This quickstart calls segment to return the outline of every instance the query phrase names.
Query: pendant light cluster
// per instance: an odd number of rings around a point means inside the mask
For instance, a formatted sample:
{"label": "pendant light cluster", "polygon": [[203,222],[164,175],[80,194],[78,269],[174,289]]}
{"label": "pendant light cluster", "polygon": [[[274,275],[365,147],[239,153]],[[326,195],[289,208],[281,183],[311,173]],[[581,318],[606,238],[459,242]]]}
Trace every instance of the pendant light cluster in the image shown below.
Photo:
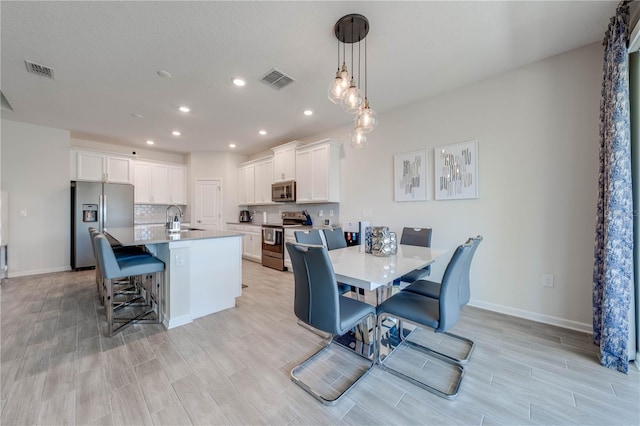
{"label": "pendant light cluster", "polygon": [[[367,134],[374,130],[377,124],[375,113],[370,107],[367,95],[367,54],[366,37],[369,31],[369,22],[365,16],[358,14],[349,14],[339,19],[335,25],[334,30],[338,43],[338,66],[335,77],[329,88],[328,97],[334,104],[341,104],[345,111],[355,114],[355,128],[351,135],[351,144],[357,148],[365,148],[367,141]],[[358,85],[360,83],[361,43],[364,39],[364,99]],[[346,44],[351,44],[351,76],[348,70],[346,54]],[[355,50],[355,43],[357,43],[357,71],[358,81],[356,77],[354,62]],[[342,46],[342,64],[340,64],[340,52]]]}

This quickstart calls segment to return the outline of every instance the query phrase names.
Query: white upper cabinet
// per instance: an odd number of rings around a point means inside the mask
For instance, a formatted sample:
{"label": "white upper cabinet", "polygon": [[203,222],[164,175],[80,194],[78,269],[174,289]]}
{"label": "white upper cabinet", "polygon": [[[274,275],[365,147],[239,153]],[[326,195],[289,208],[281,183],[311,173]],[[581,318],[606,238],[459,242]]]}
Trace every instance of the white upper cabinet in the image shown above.
{"label": "white upper cabinet", "polygon": [[261,205],[272,204],[271,193],[271,186],[273,182],[273,157],[266,157],[239,165],[239,203],[241,206],[252,205]]}
{"label": "white upper cabinet", "polygon": [[273,182],[287,181],[296,179],[296,147],[301,143],[297,141],[294,141],[271,149],[274,153],[273,162]]}
{"label": "white upper cabinet", "polygon": [[341,144],[337,141],[330,139],[326,139],[297,148],[296,155],[296,203],[303,203],[340,202],[340,156]]}
{"label": "white upper cabinet", "polygon": [[142,204],[179,204],[184,205],[187,203],[186,196],[186,167],[182,165],[154,162],[136,161],[135,166],[135,203]]}
{"label": "white upper cabinet", "polygon": [[[133,183],[133,163],[132,159],[128,157],[92,151],[84,151],[76,150],[75,153],[76,166],[75,171],[76,172],[75,179],[83,181],[92,181],[118,183]],[[72,167],[72,178],[73,176],[73,169]]]}
{"label": "white upper cabinet", "polygon": [[240,205],[249,205],[255,203],[255,166],[252,162],[251,164],[245,164],[240,166],[239,171],[239,201]]}
{"label": "white upper cabinet", "polygon": [[272,204],[271,188],[273,181],[273,165],[274,163],[272,158],[268,158],[255,164],[255,203],[260,204]]}
{"label": "white upper cabinet", "polygon": [[170,167],[171,191],[170,203],[174,204],[187,205],[187,173],[186,166],[175,165]]}

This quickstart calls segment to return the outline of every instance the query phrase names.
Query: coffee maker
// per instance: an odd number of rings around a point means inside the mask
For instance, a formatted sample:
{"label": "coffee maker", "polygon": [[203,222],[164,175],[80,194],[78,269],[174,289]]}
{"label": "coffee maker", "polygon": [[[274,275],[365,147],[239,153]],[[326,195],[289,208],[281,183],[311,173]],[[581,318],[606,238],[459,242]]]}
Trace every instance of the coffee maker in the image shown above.
{"label": "coffee maker", "polygon": [[241,210],[240,213],[239,218],[239,222],[251,222],[253,216],[250,211],[246,210]]}

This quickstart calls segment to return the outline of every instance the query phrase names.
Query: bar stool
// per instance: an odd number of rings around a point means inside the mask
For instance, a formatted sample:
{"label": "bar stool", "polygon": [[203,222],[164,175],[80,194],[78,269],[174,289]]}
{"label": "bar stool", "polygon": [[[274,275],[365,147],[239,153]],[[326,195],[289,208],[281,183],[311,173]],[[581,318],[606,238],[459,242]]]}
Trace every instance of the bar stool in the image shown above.
{"label": "bar stool", "polygon": [[[95,237],[101,233],[94,227],[88,227],[91,241],[91,245],[96,265],[95,267],[96,275],[96,282],[99,298],[102,305],[104,305],[103,279],[98,266],[98,259],[96,255],[95,241]],[[151,256],[151,254],[147,252],[142,248],[135,246],[121,246],[117,247],[111,246],[117,259],[122,260],[137,256]],[[125,287],[118,289],[117,293],[122,292],[128,292],[137,291],[135,280],[132,280],[128,277],[123,279],[114,281],[114,283]]]}
{"label": "bar stool", "polygon": [[[109,242],[104,235],[99,234],[94,238],[99,270],[102,276],[105,299],[105,307],[109,336],[112,336],[127,326],[133,323],[162,323],[161,313],[164,272],[165,266],[164,262],[154,256],[148,255],[131,256],[119,259],[116,256]],[[142,291],[139,295],[114,294],[113,287],[114,280],[128,277],[142,277],[141,282]],[[130,307],[143,307],[143,311],[132,316],[118,315],[119,311]],[[121,296],[118,300],[113,296]]]}

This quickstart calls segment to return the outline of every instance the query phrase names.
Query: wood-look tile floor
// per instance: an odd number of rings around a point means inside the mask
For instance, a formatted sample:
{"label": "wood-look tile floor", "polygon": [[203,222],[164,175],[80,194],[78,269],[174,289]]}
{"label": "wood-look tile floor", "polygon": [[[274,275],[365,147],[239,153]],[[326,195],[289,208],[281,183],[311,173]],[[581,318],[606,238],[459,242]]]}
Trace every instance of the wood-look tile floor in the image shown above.
{"label": "wood-look tile floor", "polygon": [[480,425],[503,424],[547,424],[640,425],[640,375],[635,367],[626,375],[598,366],[597,350],[589,335],[477,309],[466,307],[453,332],[476,340],[476,350],[468,364],[458,399],[446,401],[375,367],[337,406],[324,407],[289,380],[289,370],[321,347],[322,339],[296,323],[292,307],[293,274],[281,273],[244,260],[243,282],[247,285],[235,308],[201,318],[190,324],[170,330],[154,325],[134,325],[113,338],[105,337],[104,312],[97,299],[93,271],[59,273],[7,279],[0,287],[1,351],[0,382],[1,425],[127,424],[365,424],[463,424]]}

